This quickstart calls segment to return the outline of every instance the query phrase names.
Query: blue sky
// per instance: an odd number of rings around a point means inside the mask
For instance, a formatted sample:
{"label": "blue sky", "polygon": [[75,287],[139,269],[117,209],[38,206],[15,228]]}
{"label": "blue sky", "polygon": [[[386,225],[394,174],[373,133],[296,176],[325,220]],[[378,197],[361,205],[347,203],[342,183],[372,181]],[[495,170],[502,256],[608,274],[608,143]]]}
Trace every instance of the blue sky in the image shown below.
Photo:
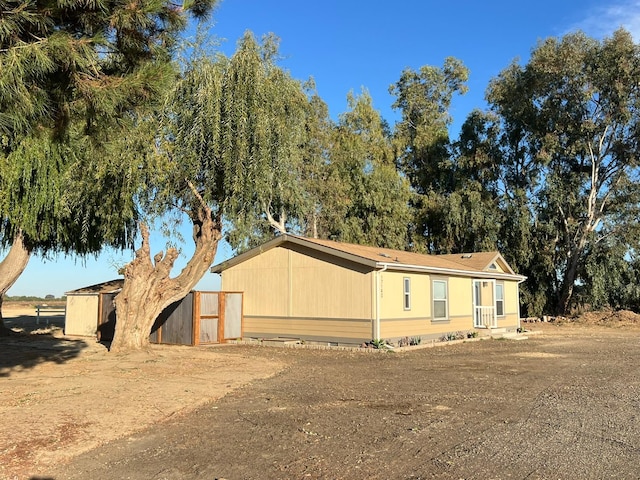
{"label": "blue sky", "polygon": [[[320,95],[329,106],[331,116],[335,118],[346,109],[346,97],[349,91],[360,93],[364,87],[371,94],[375,106],[392,125],[397,118],[391,107],[393,99],[387,91],[406,67],[417,69],[424,65],[441,66],[448,55],[460,59],[470,70],[467,95],[454,99],[451,114],[454,120],[451,130],[452,137],[456,137],[461,123],[473,108],[485,108],[484,95],[488,82],[515,59],[525,63],[531,50],[539,40],[552,36],[559,36],[580,29],[597,38],[609,35],[621,25],[632,32],[636,41],[640,41],[640,1],[540,0],[533,2],[491,1],[453,1],[407,0],[394,2],[374,0],[325,0],[321,2],[308,2],[297,0],[221,0],[210,22],[210,33],[221,39],[220,50],[232,55],[237,41],[247,29],[259,37],[273,31],[280,39],[281,66],[290,71],[293,77],[303,80],[314,77]],[[108,251],[98,257],[85,260],[62,257],[44,260],[34,256],[21,277],[7,295],[60,295],[64,292],[117,277],[117,268],[132,259],[132,253]],[[219,289],[218,277],[207,273],[197,288],[203,290]],[[184,254],[176,264],[174,275],[178,273],[193,247],[187,242],[183,246]],[[227,245],[220,245],[215,263],[230,257],[232,253]],[[152,245],[154,252],[164,248],[165,239],[155,235]]]}

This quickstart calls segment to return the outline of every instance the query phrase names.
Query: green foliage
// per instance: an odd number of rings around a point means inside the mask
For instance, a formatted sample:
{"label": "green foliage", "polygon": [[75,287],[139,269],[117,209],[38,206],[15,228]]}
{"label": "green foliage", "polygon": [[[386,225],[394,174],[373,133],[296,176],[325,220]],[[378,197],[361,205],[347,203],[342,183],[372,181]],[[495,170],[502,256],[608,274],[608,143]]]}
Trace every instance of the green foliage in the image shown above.
{"label": "green foliage", "polygon": [[387,341],[382,339],[374,339],[369,342],[367,342],[367,346],[371,348],[378,349],[388,349],[389,345]]}
{"label": "green foliage", "polygon": [[[185,28],[188,13],[197,18],[206,18],[215,0],[193,2],[184,9],[170,2],[154,0],[143,0],[134,4],[121,3],[69,1],[41,3],[4,0],[0,4],[3,13],[0,17],[0,241],[5,247],[21,231],[29,248],[43,251],[85,254],[99,251],[105,243],[120,247],[131,246],[136,229],[137,213],[133,198],[140,187],[139,162],[123,138],[126,133],[137,133],[141,117],[158,100],[173,77],[171,59],[179,33]],[[145,151],[152,145],[148,136]]]}
{"label": "green foliage", "polygon": [[398,346],[400,347],[413,346],[417,346],[421,344],[422,338],[419,336],[415,336],[413,337],[405,337],[401,338],[398,342]]}
{"label": "green foliage", "polygon": [[409,183],[396,171],[393,156],[393,151],[389,132],[378,111],[374,109],[370,95],[366,92],[358,97],[350,94],[348,98],[350,111],[342,114],[332,133],[328,160],[325,165],[328,180],[325,185],[321,214],[324,222],[324,236],[346,242],[402,249],[407,245],[407,226],[410,221],[409,201],[410,197]]}
{"label": "green foliage", "polygon": [[[625,275],[626,256],[637,249],[640,191],[637,187],[640,120],[640,52],[628,32],[619,29],[612,37],[599,42],[580,33],[545,40],[535,48],[528,64],[524,66],[513,64],[492,81],[487,95],[492,109],[499,117],[500,136],[498,144],[504,158],[501,168],[505,190],[503,209],[511,214],[505,216],[503,252],[520,272],[530,277],[525,295],[527,314],[539,314],[543,311],[567,312],[575,302],[574,292],[579,289],[581,302],[600,304],[605,301],[604,288],[614,288]],[[604,268],[606,257],[614,259],[610,269]]]}
{"label": "green foliage", "polygon": [[286,224],[288,218],[302,218],[303,194],[299,180],[302,175],[306,117],[309,111],[309,100],[302,85],[276,65],[277,39],[267,36],[260,45],[249,32],[239,42],[237,51],[230,58],[210,56],[199,50],[189,61],[181,78],[172,90],[167,103],[163,124],[165,135],[162,147],[168,155],[167,178],[155,184],[153,202],[166,208],[178,205],[187,212],[196,204],[193,192],[184,179],[188,179],[206,202],[227,219],[231,232],[228,238],[235,248],[244,248],[256,238],[263,238],[270,224],[277,223]]}
{"label": "green foliage", "polygon": [[424,66],[417,72],[410,69],[405,70],[398,81],[390,87],[390,93],[397,98],[392,107],[400,110],[402,119],[395,127],[395,141],[399,156],[398,161],[401,169],[407,176],[417,193],[424,194],[432,190],[440,191],[446,189],[449,181],[449,144],[448,127],[452,121],[448,113],[454,93],[464,94],[467,90],[465,83],[468,77],[468,69],[458,60],[450,56],[445,61],[443,67]]}
{"label": "green foliage", "polygon": [[460,332],[449,332],[445,334],[439,339],[443,342],[458,340],[465,338],[463,334]]}

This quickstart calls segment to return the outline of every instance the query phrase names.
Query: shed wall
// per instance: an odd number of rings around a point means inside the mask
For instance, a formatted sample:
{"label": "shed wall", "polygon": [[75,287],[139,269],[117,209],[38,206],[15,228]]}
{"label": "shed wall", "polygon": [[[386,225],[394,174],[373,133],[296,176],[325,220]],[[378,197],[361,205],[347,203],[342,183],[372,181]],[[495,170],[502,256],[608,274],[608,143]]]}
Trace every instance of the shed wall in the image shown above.
{"label": "shed wall", "polygon": [[89,295],[67,295],[66,306],[65,327],[64,331],[65,335],[90,336],[95,336],[97,331],[98,319],[98,304],[99,298],[97,294]]}

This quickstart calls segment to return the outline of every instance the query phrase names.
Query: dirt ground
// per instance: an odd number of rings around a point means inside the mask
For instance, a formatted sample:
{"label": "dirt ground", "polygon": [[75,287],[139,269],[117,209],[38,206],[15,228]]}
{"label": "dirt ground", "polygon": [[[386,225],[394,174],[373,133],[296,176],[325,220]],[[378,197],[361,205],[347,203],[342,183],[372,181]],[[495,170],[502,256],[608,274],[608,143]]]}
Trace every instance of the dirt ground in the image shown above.
{"label": "dirt ground", "polygon": [[[391,479],[561,479],[640,478],[640,316],[624,312],[585,316],[580,321],[526,324],[527,328],[541,333],[526,340],[483,340],[405,352],[376,353],[241,346],[211,348],[157,347],[131,357],[113,357],[100,345],[86,341],[69,345],[69,341],[56,335],[46,349],[23,340],[0,341],[1,361],[0,422],[0,478],[78,479]],[[8,362],[20,351],[24,360]]]}
{"label": "dirt ground", "polygon": [[122,356],[108,353],[107,348],[93,339],[64,337],[62,333],[63,317],[47,315],[37,324],[32,305],[4,303],[3,310],[6,325],[29,335],[0,338],[0,470],[0,479],[22,479],[45,472],[79,454],[173,417],[181,417],[198,406],[218,399],[234,389],[261,378],[271,376],[283,368],[284,363],[266,360],[257,363],[252,357],[224,346],[201,348],[155,345],[148,351]]}

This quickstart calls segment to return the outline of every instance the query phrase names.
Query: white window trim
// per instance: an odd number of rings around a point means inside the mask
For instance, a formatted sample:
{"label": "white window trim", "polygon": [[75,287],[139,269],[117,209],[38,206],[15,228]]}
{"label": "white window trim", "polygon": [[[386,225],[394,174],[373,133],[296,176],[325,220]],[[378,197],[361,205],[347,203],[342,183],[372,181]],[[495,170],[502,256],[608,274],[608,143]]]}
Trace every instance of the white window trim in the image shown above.
{"label": "white window trim", "polygon": [[[431,284],[432,288],[431,296],[432,318],[432,322],[444,322],[449,320],[449,302],[448,283],[448,279],[433,279]],[[445,317],[435,317],[435,301],[444,301],[441,299],[435,299],[434,293],[435,291],[434,285],[436,282],[445,284],[445,296],[444,300],[445,304]]]}
{"label": "white window trim", "polygon": [[403,308],[406,312],[411,310],[411,277],[403,277]]}
{"label": "white window trim", "polygon": [[[505,290],[504,283],[500,282],[495,282],[496,288],[496,302],[495,300],[496,316],[499,317],[504,317],[505,315]],[[498,288],[498,286],[501,286],[502,293],[502,297],[503,298],[499,299],[497,294]],[[502,314],[498,314],[498,304],[501,300],[502,304]]]}

